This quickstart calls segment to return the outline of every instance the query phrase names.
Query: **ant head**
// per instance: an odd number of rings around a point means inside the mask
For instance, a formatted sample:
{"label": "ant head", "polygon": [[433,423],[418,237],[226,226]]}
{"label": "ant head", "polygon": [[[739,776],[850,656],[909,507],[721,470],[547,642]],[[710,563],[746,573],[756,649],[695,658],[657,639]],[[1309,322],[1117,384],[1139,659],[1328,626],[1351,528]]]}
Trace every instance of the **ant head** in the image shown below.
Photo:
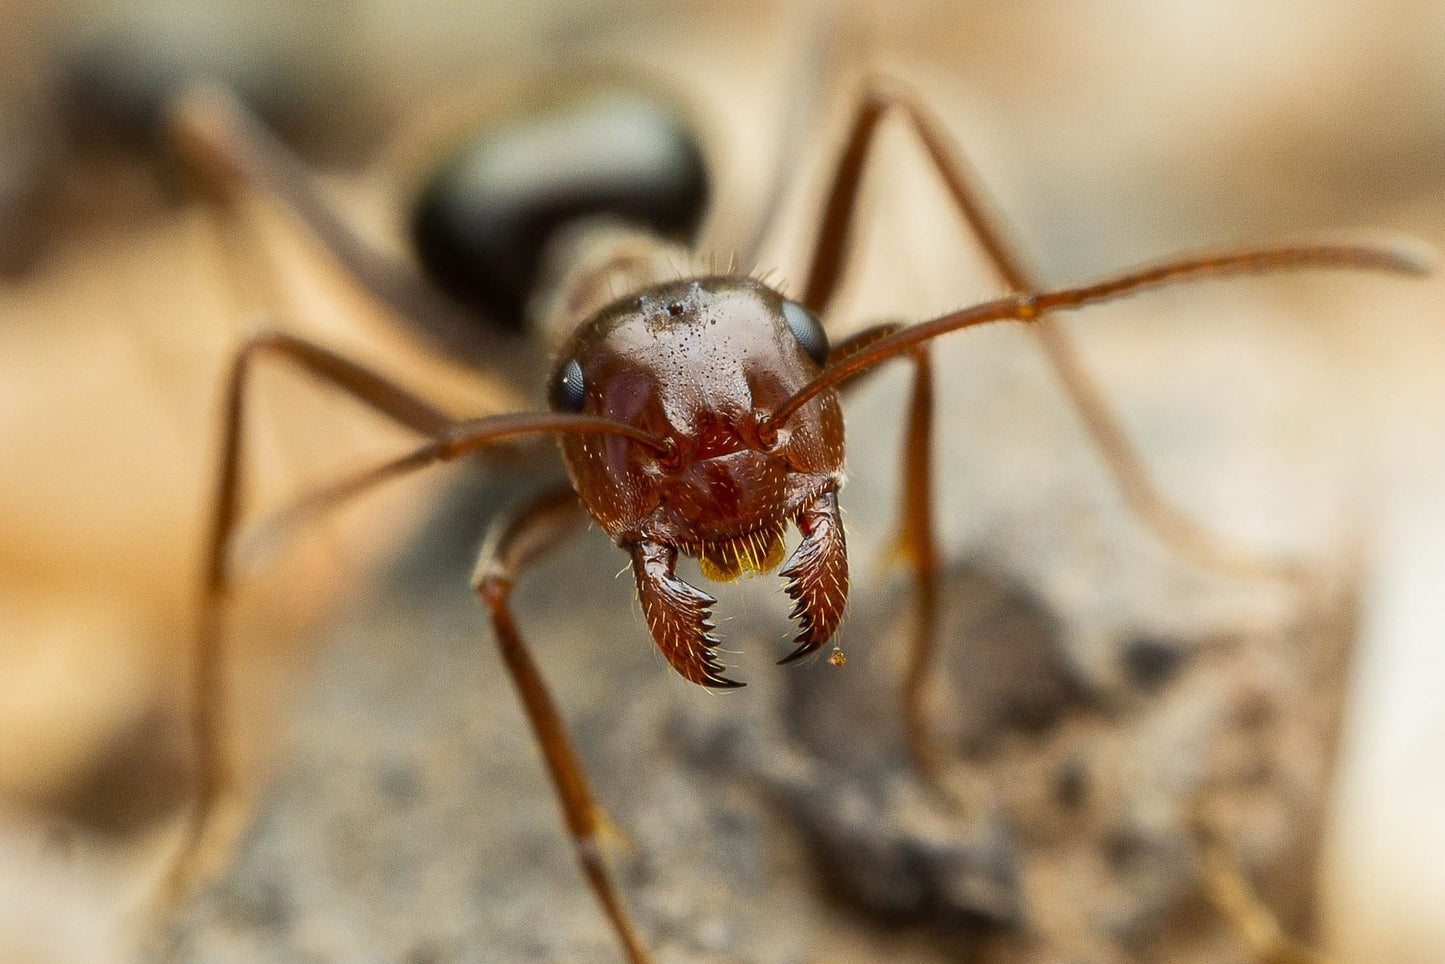
{"label": "ant head", "polygon": [[843,455],[843,428],[837,399],[831,391],[818,394],[775,432],[765,423],[781,405],[819,374],[828,349],[821,326],[805,309],[757,281],[735,277],[709,277],[656,286],[608,306],[579,328],[562,350],[548,390],[553,410],[585,413],[632,425],[666,440],[669,447],[663,454],[620,438],[583,435],[562,438],[563,455],[577,491],[601,527],[619,544],[653,539],[699,556],[709,577],[730,578],[746,570],[770,570],[781,560],[783,528],[812,497],[839,484]]}

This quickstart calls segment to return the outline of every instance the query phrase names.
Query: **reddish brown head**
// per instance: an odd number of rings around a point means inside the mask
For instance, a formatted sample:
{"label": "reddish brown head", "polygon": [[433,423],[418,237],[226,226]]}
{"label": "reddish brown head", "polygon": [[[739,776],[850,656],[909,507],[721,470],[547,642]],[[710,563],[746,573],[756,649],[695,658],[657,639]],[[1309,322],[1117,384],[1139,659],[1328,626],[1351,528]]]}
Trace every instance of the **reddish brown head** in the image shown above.
{"label": "reddish brown head", "polygon": [[784,527],[792,520],[805,537],[784,572],[801,626],[793,659],[817,648],[830,637],[842,613],[847,591],[846,553],[836,500],[844,451],[841,413],[833,391],[821,392],[774,432],[764,425],[770,416],[821,371],[828,347],[819,323],[804,309],[759,282],[738,277],[711,277],[659,285],[606,307],[578,330],[563,348],[548,393],[554,410],[585,413],[632,425],[667,441],[665,454],[619,436],[567,435],[560,440],[568,472],[585,506],[607,535],[630,552],[648,626],[671,664],[688,680],[712,686],[738,685],[722,678],[709,621],[713,600],[674,575],[678,551],[700,558],[706,576],[720,581],[775,568],[782,562]]}

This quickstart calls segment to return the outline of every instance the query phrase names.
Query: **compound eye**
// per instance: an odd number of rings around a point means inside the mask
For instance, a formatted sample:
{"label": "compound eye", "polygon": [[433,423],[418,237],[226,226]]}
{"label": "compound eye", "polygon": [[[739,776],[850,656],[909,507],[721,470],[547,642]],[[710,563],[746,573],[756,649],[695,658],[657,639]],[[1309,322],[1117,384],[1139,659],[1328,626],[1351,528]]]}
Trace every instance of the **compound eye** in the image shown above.
{"label": "compound eye", "polygon": [[821,366],[825,364],[829,351],[827,336],[817,318],[810,312],[798,303],[785,300],[782,305],[782,315],[788,327],[805,353]]}
{"label": "compound eye", "polygon": [[585,384],[582,369],[577,359],[571,358],[562,366],[555,377],[550,394],[550,403],[554,410],[576,413],[581,411],[585,400]]}

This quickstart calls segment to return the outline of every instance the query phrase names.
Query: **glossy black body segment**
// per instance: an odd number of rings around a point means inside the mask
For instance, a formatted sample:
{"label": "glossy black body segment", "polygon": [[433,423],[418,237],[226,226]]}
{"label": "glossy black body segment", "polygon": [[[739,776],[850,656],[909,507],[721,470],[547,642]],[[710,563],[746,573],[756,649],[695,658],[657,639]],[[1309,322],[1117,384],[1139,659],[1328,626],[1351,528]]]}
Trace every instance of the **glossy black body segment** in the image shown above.
{"label": "glossy black body segment", "polygon": [[534,289],[545,249],[559,228],[583,219],[605,217],[641,226],[661,237],[684,243],[691,242],[706,209],[710,188],[702,150],[690,127],[672,106],[639,90],[583,90],[543,111],[494,126],[458,149],[424,187],[411,219],[411,234],[424,270],[442,289],[504,327],[520,330],[528,297]]}

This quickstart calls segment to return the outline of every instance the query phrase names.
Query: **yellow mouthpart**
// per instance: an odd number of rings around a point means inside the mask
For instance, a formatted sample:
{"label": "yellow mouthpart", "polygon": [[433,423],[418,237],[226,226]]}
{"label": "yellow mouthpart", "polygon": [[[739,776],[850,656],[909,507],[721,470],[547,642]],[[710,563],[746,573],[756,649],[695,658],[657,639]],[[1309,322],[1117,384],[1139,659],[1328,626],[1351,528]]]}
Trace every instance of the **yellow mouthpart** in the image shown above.
{"label": "yellow mouthpart", "polygon": [[716,582],[730,582],[745,574],[750,576],[775,570],[782,562],[785,554],[783,531],[781,527],[775,529],[759,530],[737,538],[723,542],[705,544],[698,556],[702,573],[708,580]]}

